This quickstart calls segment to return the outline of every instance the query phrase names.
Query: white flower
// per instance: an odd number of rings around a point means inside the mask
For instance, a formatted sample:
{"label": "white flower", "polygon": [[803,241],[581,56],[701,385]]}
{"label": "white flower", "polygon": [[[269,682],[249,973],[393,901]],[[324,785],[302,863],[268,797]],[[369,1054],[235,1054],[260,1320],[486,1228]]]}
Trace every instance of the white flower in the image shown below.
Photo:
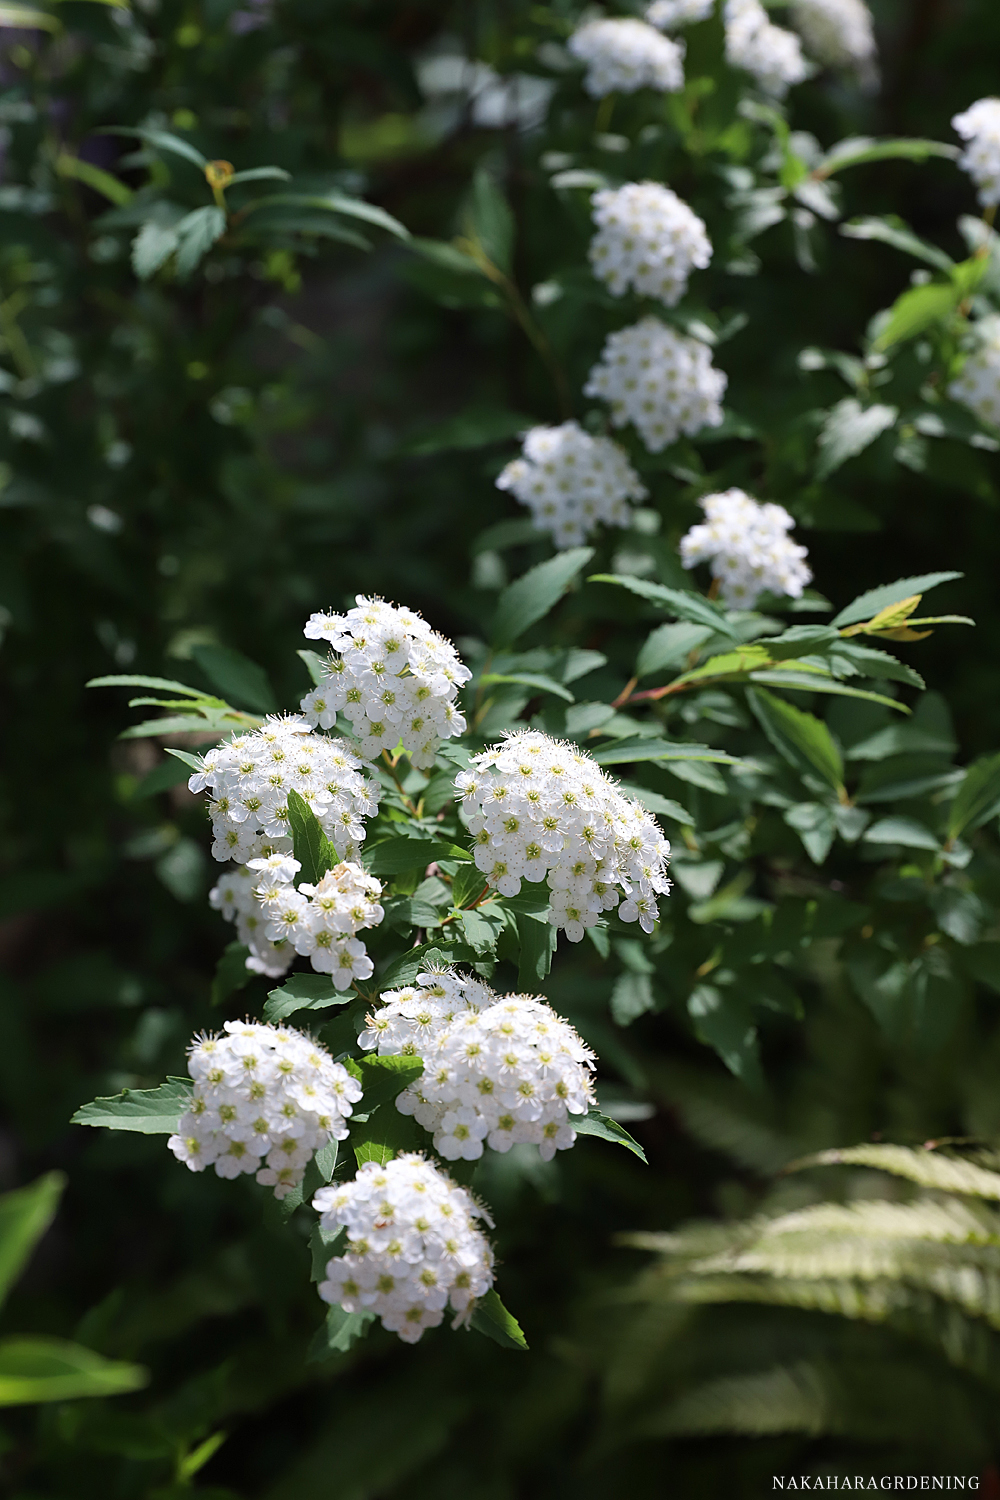
{"label": "white flower", "polygon": [[683,87],[683,46],[661,35],[654,27],[635,19],[598,19],[586,23],[570,36],[568,47],[571,54],[588,66],[584,86],[593,97],[602,97],[615,92],[630,93],[646,87],[663,92],[677,91]]}
{"label": "white flower", "polygon": [[275,1196],[282,1199],[301,1182],[306,1165],[318,1149],[349,1134],[346,1122],[363,1093],[358,1083],[318,1042],[292,1027],[232,1021],[225,1023],[224,1034],[199,1035],[190,1045],[188,1067],[194,1086],[191,1103],[167,1143],[170,1150],[194,1172],[212,1165],[220,1178],[255,1173],[257,1182],[274,1188]]}
{"label": "white flower", "polygon": [[352,1181],[321,1189],[312,1200],[325,1234],[347,1229],[346,1253],[330,1259],[318,1288],[321,1298],[350,1312],[372,1311],[406,1343],[417,1343],[425,1328],[439,1326],[449,1303],[455,1314],[452,1327],[469,1322],[477,1299],[493,1287],[493,1249],[475,1221],[487,1215],[468,1193],[431,1162],[417,1153],[404,1153],[382,1166],[367,1161]]}
{"label": "white flower", "polygon": [[648,493],[620,446],[606,437],[591,437],[573,420],[556,427],[537,426],[524,436],[522,456],[508,463],[495,482],[498,488],[511,491],[519,501],[530,509],[537,529],[550,531],[558,548],[578,546],[601,523],[627,528],[633,516],[629,500],[642,500]]}
{"label": "white flower", "polygon": [[599,361],[592,369],[583,393],[604,399],[611,405],[611,420],[616,427],[632,421],[650,452],[659,452],[683,434],[693,436],[707,426],[719,426],[723,419],[721,404],[727,382],[726,375],[712,366],[710,348],[699,340],[681,334],[654,317],[646,317],[633,325],[609,335]]}
{"label": "white flower", "polygon": [[632,287],[638,294],[657,298],[668,306],[674,306],[685,292],[690,271],[707,267],[713,251],[702,220],[671,190],[651,181],[598,191],[592,199],[594,221],[599,227],[589,246],[589,257],[595,273],[617,297]]}
{"label": "white flower", "polygon": [[802,81],[809,75],[809,68],[803,55],[798,37],[793,33],[771,23],[760,0],[726,0],[724,15],[726,31],[726,58],[731,66],[751,73],[762,89],[776,98],[783,98],[789,87]]}
{"label": "white flower", "polygon": [[981,421],[995,427],[1000,426],[1000,318],[991,317],[980,320],[975,329],[979,346],[968,355],[958,376],[948,387],[948,394],[972,410]]}
{"label": "white flower", "polygon": [[874,79],[877,75],[876,63],[877,55],[872,16],[864,0],[792,0],[791,20],[810,54],[825,66],[855,70]]}
{"label": "white flower", "polygon": [[586,1114],[594,1096],[591,1079],[596,1060],[572,1026],[556,1015],[542,998],[519,995],[496,996],[484,985],[450,969],[418,975],[418,988],[385,993],[381,1008],[368,1017],[368,1026],[358,1039],[364,1049],[377,1048],[379,1055],[415,1054],[423,1058],[424,1074],[397,1097],[397,1108],[433,1133],[435,1151],[447,1160],[475,1160],[483,1155],[485,1145],[504,1153],[514,1144],[537,1144],[541,1158],[549,1161],[557,1149],[568,1149],[576,1139],[571,1117]]}
{"label": "white flower", "polygon": [[707,520],[692,527],[680,542],[681,562],[686,569],[709,560],[713,576],[719,580],[722,598],[733,607],[751,609],[763,591],[799,598],[812,575],[805,561],[808,549],[792,542],[787,534],[795,522],[785,508],[772,503],[760,504],[738,488],[707,496],[700,501]]}
{"label": "white flower", "polygon": [[393,751],[401,741],[416,767],[430,768],[442,740],[462,734],[467,723],[455,704],[459,688],[472,677],[450,642],[431,629],[415,611],[358,595],[356,607],[344,614],[312,614],[303,632],[308,640],[325,640],[332,649],[324,681],[301,701],[301,711],[312,725],[333,726],[340,711],[352,722],[354,738],[365,760],[375,761],[383,750]]}
{"label": "white flower", "polygon": [[519,894],[522,878],[536,883],[547,877],[551,896],[549,921],[575,942],[625,895],[635,907],[624,904],[618,913],[625,921],[637,920],[650,932],[657,914],[656,895],[670,890],[665,868],[669,847],[653,817],[636,801],[625,796],[614,782],[576,745],[556,741],[538,731],[526,730],[507,735],[502,743],[475,757],[470,771],[459,773],[455,785],[463,800],[463,815],[474,838],[474,858],[488,885],[509,897]]}
{"label": "white flower", "polygon": [[715,0],[654,0],[645,13],[645,19],[651,25],[661,30],[666,31],[701,21],[709,17],[714,11]]}
{"label": "white flower", "polygon": [[235,865],[223,873],[209,894],[209,902],[228,921],[235,922],[238,941],[251,950],[246,965],[249,970],[273,978],[283,976],[293,960],[294,950],[286,940],[276,943],[267,938],[265,928],[266,916],[256,896],[258,880],[256,873],[245,866]]}
{"label": "white flower", "polygon": [[289,790],[296,790],[310,806],[341,858],[354,854],[366,835],[363,820],[377,812],[378,790],[361,773],[361,763],[342,740],[314,734],[302,718],[272,716],[255,732],[238,736],[204,754],[201,768],[188,782],[191,792],[209,791],[214,840],[212,850],[214,858],[244,864],[253,858],[292,853],[287,804]]}
{"label": "white flower", "polygon": [[975,102],[964,112],[952,117],[952,126],[962,139],[968,143],[959,160],[959,165],[973,178],[979,189],[979,200],[984,206],[991,207],[1000,204],[1000,98],[988,97]]}

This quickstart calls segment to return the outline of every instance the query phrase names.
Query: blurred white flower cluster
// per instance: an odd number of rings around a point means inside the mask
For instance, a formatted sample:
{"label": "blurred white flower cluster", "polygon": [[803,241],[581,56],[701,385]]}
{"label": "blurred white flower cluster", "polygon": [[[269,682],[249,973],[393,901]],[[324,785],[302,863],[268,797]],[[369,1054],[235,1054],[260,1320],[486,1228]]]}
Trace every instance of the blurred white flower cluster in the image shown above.
{"label": "blurred white flower cluster", "polygon": [[583,393],[605,399],[611,407],[611,419],[616,427],[632,422],[649,450],[657,453],[684,435],[693,436],[707,426],[719,426],[723,419],[721,401],[727,385],[727,375],[713,367],[710,348],[700,340],[679,333],[652,315],[608,336],[599,362],[592,368]]}
{"label": "blurred white flower cluster", "polygon": [[988,208],[1000,204],[1000,98],[988,97],[975,102],[964,112],[954,116],[951,123],[957,134],[968,143],[959,160],[960,166],[973,178],[979,190],[979,201]]}
{"label": "blurred white flower cluster", "polygon": [[736,488],[704,497],[700,502],[707,519],[691,528],[680,541],[681,564],[688,569],[703,561],[710,562],[713,577],[719,581],[722,598],[735,608],[752,609],[762,591],[799,598],[812,575],[806,563],[807,549],[792,542],[787,534],[794,524],[793,517],[782,507],[772,503],[760,504],[741,490]]}
{"label": "blurred white flower cluster", "polygon": [[299,705],[309,724],[332,728],[340,711],[352,722],[352,734],[364,758],[372,762],[385,750],[392,752],[401,741],[416,767],[430,768],[442,740],[462,734],[467,723],[455,704],[459,688],[472,677],[452,645],[412,610],[359,595],[355,607],[344,614],[312,614],[303,632],[308,640],[325,640],[334,653],[328,661],[324,680]]}
{"label": "blurred white flower cluster", "polygon": [[983,318],[974,326],[979,344],[967,357],[958,376],[949,385],[947,394],[972,410],[982,422],[1000,427],[1000,317]]}
{"label": "blurred white flower cluster", "polygon": [[645,13],[645,21],[661,30],[667,31],[698,22],[707,18],[714,12],[715,0],[654,0]]}
{"label": "blurred white flower cluster", "polygon": [[765,92],[776,98],[782,98],[790,87],[804,80],[810,72],[797,35],[772,23],[759,0],[726,0],[724,12],[727,60],[731,66],[750,73]]}
{"label": "blurred white flower cluster", "polygon": [[646,87],[663,92],[672,92],[683,88],[683,46],[663,36],[654,27],[636,19],[598,19],[586,23],[572,34],[568,44],[569,52],[588,67],[583,86],[591,96],[600,98],[613,93],[631,93]]}
{"label": "blurred white flower cluster", "polygon": [[539,426],[529,430],[523,440],[522,456],[507,464],[495,482],[498,488],[509,491],[530,510],[536,528],[550,532],[558,549],[580,545],[599,523],[627,528],[633,516],[629,502],[643,500],[648,494],[622,448],[609,438],[589,435],[573,420],[556,427]]}
{"label": "blurred white flower cluster", "polygon": [[367,1017],[367,1028],[358,1039],[362,1047],[382,1055],[418,1054],[424,1062],[424,1075],[397,1097],[396,1107],[433,1134],[435,1151],[447,1160],[475,1160],[483,1155],[485,1145],[504,1153],[514,1144],[534,1144],[545,1161],[577,1139],[570,1116],[586,1114],[593,1097],[591,1078],[596,1059],[570,1024],[556,1015],[543,999],[521,995],[497,996],[484,984],[449,970],[418,975],[417,986],[385,993],[381,1008]]}
{"label": "blurred white flower cluster", "polygon": [[691,271],[707,267],[713,250],[703,222],[671,189],[649,181],[598,191],[592,199],[593,220],[599,227],[589,246],[589,257],[596,276],[606,283],[613,294],[621,297],[630,287],[639,294],[656,298],[668,306],[674,306],[685,292]]}
{"label": "blurred white flower cluster", "polygon": [[792,0],[791,19],[809,54],[824,66],[854,70],[873,82],[877,77],[877,50],[871,13],[863,0]]}
{"label": "blurred white flower cluster", "polygon": [[320,1227],[328,1236],[346,1228],[346,1253],[330,1259],[318,1288],[321,1298],[351,1313],[371,1311],[406,1343],[417,1343],[425,1328],[439,1326],[449,1303],[455,1314],[454,1327],[470,1318],[476,1299],[491,1289],[493,1281],[493,1249],[475,1221],[487,1216],[467,1192],[419,1154],[405,1152],[382,1166],[370,1161],[362,1165],[353,1181],[320,1189],[311,1201],[320,1215]]}
{"label": "blurred white flower cluster", "polygon": [[209,791],[214,840],[211,852],[216,859],[244,864],[261,855],[292,852],[287,795],[294,789],[309,806],[342,859],[353,855],[365,838],[364,819],[377,812],[377,791],[362,773],[362,764],[342,740],[313,734],[303,718],[271,716],[256,732],[240,735],[208,751],[188,783],[191,792]]}
{"label": "blurred white flower cluster", "polygon": [[188,1068],[194,1085],[191,1102],[167,1144],[174,1155],[194,1172],[211,1165],[223,1179],[254,1172],[259,1184],[273,1187],[276,1198],[283,1198],[302,1181],[306,1165],[319,1148],[348,1135],[346,1120],[363,1094],[358,1082],[324,1048],[299,1030],[253,1022],[226,1021],[223,1034],[200,1035],[189,1047]]}
{"label": "blurred white flower cluster", "polygon": [[559,742],[536,730],[510,732],[502,742],[474,758],[472,769],[459,774],[455,784],[462,797],[465,819],[474,838],[474,858],[488,885],[506,896],[517,896],[523,879],[536,883],[548,877],[550,896],[549,921],[577,943],[606,910],[616,908],[623,922],[639,921],[644,931],[651,932],[658,913],[656,896],[670,891],[665,869],[670,846],[652,816],[636,801],[625,796],[593,760],[574,744]]}

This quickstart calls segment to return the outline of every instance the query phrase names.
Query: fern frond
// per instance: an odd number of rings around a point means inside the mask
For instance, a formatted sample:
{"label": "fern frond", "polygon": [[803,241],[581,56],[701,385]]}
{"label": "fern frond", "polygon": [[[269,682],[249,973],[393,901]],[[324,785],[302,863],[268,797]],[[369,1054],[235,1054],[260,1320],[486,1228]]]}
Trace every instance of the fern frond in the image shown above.
{"label": "fern frond", "polygon": [[791,1367],[710,1381],[685,1395],[642,1426],[645,1435],[658,1437],[699,1436],[722,1433],[736,1433],[755,1436],[796,1432],[816,1436],[830,1430],[833,1413],[826,1380],[816,1366],[803,1362]]}
{"label": "fern frond", "polygon": [[866,1144],[853,1147],[828,1150],[793,1162],[787,1170],[799,1170],[822,1165],[854,1165],[873,1168],[906,1178],[926,1188],[1000,1201],[1000,1173],[988,1170],[969,1161],[928,1149],[916,1149],[893,1145]]}
{"label": "fern frond", "polygon": [[769,1176],[785,1168],[796,1154],[796,1145],[760,1116],[764,1107],[742,1086],[696,1070],[665,1063],[651,1067],[652,1081],[656,1092],[678,1115],[687,1133],[701,1144],[764,1176]]}

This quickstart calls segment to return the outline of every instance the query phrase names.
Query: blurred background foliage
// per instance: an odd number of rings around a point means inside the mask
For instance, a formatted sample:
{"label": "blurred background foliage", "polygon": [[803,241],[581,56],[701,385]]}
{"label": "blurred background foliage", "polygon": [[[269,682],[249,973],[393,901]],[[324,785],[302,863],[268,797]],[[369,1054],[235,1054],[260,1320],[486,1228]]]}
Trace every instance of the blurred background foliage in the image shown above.
{"label": "blurred background foliage", "polygon": [[[822,1171],[770,1180],[798,1155],[859,1141],[998,1134],[999,969],[988,952],[1000,879],[995,841],[976,845],[973,907],[882,890],[848,936],[802,927],[792,974],[805,1017],[777,1013],[762,1035],[763,1081],[754,1092],[693,1036],[685,1008],[690,972],[755,914],[716,908],[685,924],[655,979],[627,949],[617,979],[581,952],[559,954],[548,993],[601,1053],[603,1094],[647,1147],[649,1170],[623,1153],[580,1148],[548,1166],[515,1154],[485,1163],[476,1187],[496,1210],[504,1295],[533,1346],[525,1356],[456,1334],[427,1338],[413,1351],[379,1332],[335,1363],[305,1359],[322,1310],[308,1281],[306,1238],[265,1216],[255,1189],[182,1173],[158,1142],[70,1130],[68,1117],[83,1100],[179,1071],[190,1032],[219,1020],[208,998],[223,931],[203,900],[210,880],[202,813],[143,741],[120,741],[122,702],[83,690],[88,677],[129,669],[200,681],[199,646],[237,647],[266,668],[280,703],[296,703],[308,681],[295,656],[305,616],[368,589],[416,607],[471,655],[500,586],[549,552],[492,483],[525,420],[559,421],[565,397],[497,286],[400,241],[393,220],[420,240],[449,241],[489,215],[487,184],[501,184],[512,211],[511,279],[530,303],[575,392],[615,314],[573,294],[588,235],[585,196],[548,178],[576,168],[663,176],[757,274],[708,282],[733,412],[762,438],[751,452],[734,438],[645,466],[653,496],[640,528],[599,555],[594,568],[663,569],[710,471],[793,510],[821,589],[841,605],[876,583],[941,567],[966,571],[940,598],[979,622],[961,641],[940,631],[913,657],[929,683],[919,775],[937,777],[1000,744],[995,456],[966,442],[891,431],[818,483],[813,450],[823,412],[849,391],[837,369],[798,360],[803,347],[856,355],[864,326],[905,287],[911,266],[889,246],[780,222],[746,245],[747,220],[720,195],[716,158],[678,124],[639,147],[627,99],[609,126],[572,80],[537,65],[538,47],[566,39],[576,7],[438,0],[144,0],[132,10],[61,0],[52,30],[0,30],[0,380],[0,688],[5,715],[0,872],[2,1187],[13,1188],[57,1168],[69,1177],[62,1209],[5,1309],[5,1334],[51,1334],[151,1371],[149,1387],[126,1397],[6,1411],[0,1433],[3,1480],[17,1500],[452,1497],[756,1494],[774,1472],[903,1472],[948,1463],[996,1475],[993,1267],[962,1327],[940,1324],[940,1305],[837,1318],[827,1294],[729,1304],[723,1287],[678,1299],[617,1234],[803,1207],[829,1191]],[[793,92],[792,123],[827,146],[854,134],[952,138],[950,116],[994,88],[1000,14],[990,0],[875,0],[884,86],[873,96],[828,75]],[[957,259],[966,253],[955,223],[975,210],[969,182],[947,161],[862,166],[842,179],[844,217],[894,212]],[[214,200],[191,150],[212,161],[289,173],[288,201],[245,214],[246,186],[225,232],[188,273],[131,262],[137,232],[150,250]],[[592,590],[565,606],[561,640],[605,651],[621,686],[647,616]],[[856,896],[862,877],[841,848],[819,874],[789,829],[785,845],[755,855],[789,902]],[[727,815],[706,786],[661,784],[713,825]],[[710,901],[734,845],[713,875],[683,883],[677,903]],[[883,1194],[864,1163],[845,1176],[839,1196]],[[727,711],[710,702],[687,720],[702,739]],[[881,726],[830,715],[848,745]],[[915,351],[895,367],[900,391],[921,384]],[[920,946],[929,932],[953,956],[942,970]],[[360,220],[342,200],[376,204],[391,220]],[[867,969],[873,931],[895,966]],[[857,1267],[819,1265],[843,1291]],[[526,708],[510,695],[495,729]],[[550,126],[534,131],[552,88]]]}

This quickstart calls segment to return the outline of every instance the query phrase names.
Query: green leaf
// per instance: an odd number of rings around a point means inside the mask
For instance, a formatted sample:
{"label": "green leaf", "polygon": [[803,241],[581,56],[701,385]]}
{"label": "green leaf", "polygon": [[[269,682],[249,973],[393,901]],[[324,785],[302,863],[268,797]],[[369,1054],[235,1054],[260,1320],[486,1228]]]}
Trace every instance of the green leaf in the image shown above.
{"label": "green leaf", "polygon": [[494,956],[498,939],[505,926],[505,919],[503,911],[495,900],[476,908],[462,911],[459,921],[465,940],[478,957]]}
{"label": "green leaf", "polygon": [[440,859],[470,861],[471,857],[467,851],[452,843],[440,840],[400,836],[385,840],[364,851],[365,864],[372,874],[379,876],[390,876],[426,866]]}
{"label": "green leaf", "polygon": [[[409,231],[396,219],[382,208],[332,190],[324,193],[288,193],[272,194],[243,205],[240,211],[243,217],[265,210],[288,208],[312,209],[358,220],[384,229],[398,238],[410,241]],[[361,241],[362,248],[367,248],[368,241]]]}
{"label": "green leaf", "polygon": [[132,190],[114,176],[92,163],[80,158],[68,151],[62,150],[56,158],[55,169],[59,176],[77,180],[100,194],[114,204],[120,206],[130,201],[133,196]]}
{"label": "green leaf", "polygon": [[132,244],[131,261],[134,271],[140,280],[148,280],[165,264],[178,248],[178,237],[172,224],[154,218],[142,225]]}
{"label": "green leaf", "polygon": [[610,1013],[616,1025],[623,1027],[629,1025],[641,1015],[655,1009],[656,1001],[649,974],[627,971],[618,976],[613,987],[609,1004]]}
{"label": "green leaf", "polygon": [[640,678],[665,669],[685,665],[693,652],[697,652],[715,631],[713,627],[684,622],[660,625],[653,630],[641,647],[636,660],[635,675]]}
{"label": "green leaf", "polygon": [[561,684],[542,674],[532,673],[504,673],[490,672],[482,676],[480,680],[483,684],[500,683],[508,683],[519,684],[534,688],[540,692],[552,694],[570,703],[575,702],[574,695]]}
{"label": "green leaf", "polygon": [[297,883],[317,884],[327,872],[338,863],[337,851],[324,833],[315,814],[295,789],[289,791],[287,801],[293,844],[294,856],[301,866]]}
{"label": "green leaf", "polygon": [[29,1185],[4,1194],[0,1199],[0,1303],[4,1300],[10,1288],[22,1271],[35,1247],[54,1218],[66,1181],[62,1173],[50,1172]]}
{"label": "green leaf", "polygon": [[264,1020],[274,1024],[302,1009],[317,1011],[346,1004],[356,998],[351,990],[337,990],[331,979],[323,974],[294,974],[284,985],[270,992],[263,1008]]}
{"label": "green leaf", "polygon": [[954,840],[967,828],[975,829],[986,821],[996,809],[1000,796],[1000,753],[979,758],[967,769],[964,779],[960,784],[950,810],[947,831],[948,841]]}
{"label": "green leaf", "polygon": [[99,1098],[79,1108],[71,1118],[71,1123],[107,1129],[162,1134],[174,1134],[181,1116],[189,1106],[192,1093],[191,1079],[169,1078],[165,1083],[152,1090],[124,1090],[117,1095]]}
{"label": "green leaf", "polygon": [[296,655],[302,660],[314,685],[318,686],[326,680],[327,674],[327,668],[325,660],[312,650],[304,649],[296,651]]}
{"label": "green leaf", "polygon": [[903,159],[921,162],[933,157],[955,160],[960,155],[956,147],[937,141],[917,138],[880,140],[864,137],[844,139],[831,148],[814,169],[814,176],[824,178],[852,166],[889,159]]}
{"label": "green leaf", "polygon": [[178,241],[176,268],[178,278],[183,280],[194,270],[213,245],[226,232],[227,222],[224,210],[215,205],[208,205],[197,209],[188,214],[173,227]]}
{"label": "green leaf", "polygon": [[266,674],[262,668],[237,650],[217,644],[195,644],[191,650],[192,657],[215,688],[231,703],[253,711],[268,714],[278,712],[278,704]]}
{"label": "green leaf", "polygon": [[824,862],[832,845],[837,829],[834,811],[828,806],[816,803],[800,803],[784,811],[784,822],[798,833],[811,860],[818,865]]}
{"label": "green leaf", "polygon": [[194,688],[175,680],[141,675],[117,674],[90,679],[86,684],[86,688],[125,686],[179,692],[193,699],[203,699],[205,695],[203,690]]}
{"label": "green leaf", "polygon": [[93,1351],[59,1339],[40,1337],[14,1337],[0,1341],[0,1407],[92,1397],[106,1397],[143,1388],[148,1382],[148,1372],[140,1366],[106,1359]]}
{"label": "green leaf", "polygon": [[398,1154],[426,1149],[430,1139],[412,1117],[402,1114],[391,1105],[386,1105],[372,1113],[366,1121],[360,1121],[351,1128],[350,1141],[359,1168],[370,1160],[383,1167]]}
{"label": "green leaf", "polygon": [[440,946],[433,944],[422,944],[412,948],[391,963],[378,980],[379,990],[383,993],[388,990],[405,986],[414,982],[419,974],[430,968],[442,966],[448,963],[448,955]]}
{"label": "green leaf", "polygon": [[97,133],[104,133],[136,136],[155,149],[179,156],[203,170],[208,164],[208,160],[190,143],[171,133],[162,130],[140,127],[123,127],[114,126],[101,128]]}
{"label": "green leaf", "polygon": [[963,572],[947,571],[901,579],[891,584],[882,586],[864,593],[839,613],[832,623],[838,629],[869,620],[886,608],[918,594],[922,595],[940,584],[964,577]]}
{"label": "green leaf", "polygon": [[724,609],[695,593],[669,587],[630,575],[598,574],[589,576],[588,582],[600,582],[619,586],[674,615],[678,619],[710,628],[712,632],[726,635],[737,641],[741,640],[737,627],[728,621]]}
{"label": "green leaf", "polygon": [[557,944],[557,929],[544,917],[518,911],[516,918],[519,945],[518,992],[536,993],[549,973]]}
{"label": "green leaf", "polygon": [[377,1315],[372,1312],[348,1313],[337,1304],[329,1308],[323,1324],[317,1332],[310,1345],[307,1356],[307,1363],[320,1362],[348,1351],[357,1340],[366,1336]]}
{"label": "green leaf", "polygon": [[471,236],[477,240],[491,262],[507,275],[511,272],[515,234],[515,223],[513,214],[505,196],[486,167],[480,166],[475,171],[472,188],[469,217]]}
{"label": "green leaf", "polygon": [[236,940],[227,945],[218,962],[211,989],[210,1003],[213,1007],[221,1005],[234,993],[244,988],[255,976],[245,965],[250,952],[248,947]]}
{"label": "green leaf", "polygon": [[517,1321],[505,1307],[495,1290],[491,1289],[476,1302],[470,1326],[477,1331],[484,1334],[502,1347],[523,1350],[528,1350],[527,1342]]}
{"label": "green leaf", "polygon": [[900,295],[889,310],[888,318],[881,326],[872,346],[875,352],[884,352],[895,344],[907,341],[933,325],[942,322],[952,314],[963,294],[954,281],[930,283],[910,288]]}
{"label": "green leaf", "polygon": [[[407,455],[420,456],[446,451],[477,449],[510,439],[534,425],[531,417],[490,407],[474,407],[446,421],[425,429],[401,445],[400,452]],[[500,523],[509,527],[515,525],[520,529],[515,533],[518,542],[538,538],[539,533],[531,521]],[[478,540],[472,551],[493,550],[490,546],[480,546]]]}
{"label": "green leaf", "polygon": [[858,455],[895,423],[898,416],[898,408],[878,403],[865,407],[852,396],[836,404],[829,412],[819,436],[818,443],[820,455],[816,471],[818,480],[826,479],[849,459]]}
{"label": "green leaf", "polygon": [[715,985],[700,984],[689,994],[687,1007],[696,1033],[700,1040],[713,1047],[727,1067],[749,1087],[758,1092],[763,1089],[764,1083],[759,1057],[757,1029],[753,1022],[751,1009],[745,998],[732,990],[727,991]]}
{"label": "green leaf", "polygon": [[679,803],[647,788],[632,783],[620,782],[619,787],[624,794],[640,802],[649,812],[666,817],[684,825],[691,825],[693,821],[691,814]]}
{"label": "green leaf", "polygon": [[423,1075],[424,1065],[422,1058],[408,1054],[397,1054],[385,1056],[366,1055],[356,1060],[352,1069],[361,1085],[364,1096],[358,1107],[369,1115],[381,1106],[389,1104],[403,1091]]}
{"label": "green leaf", "polygon": [[828,784],[840,798],[844,796],[844,769],[842,757],[827,726],[820,719],[761,689],[749,689],[747,696],[754,714],[774,748],[799,771],[811,771]]}
{"label": "green leaf", "polygon": [[839,228],[840,234],[851,239],[880,241],[911,255],[945,272],[950,272],[955,264],[951,257],[934,245],[918,237],[898,215],[889,214],[882,216],[862,216],[841,224]]}
{"label": "green leaf", "polygon": [[62,29],[58,18],[49,12],[11,2],[11,0],[5,0],[0,6],[0,27],[29,30],[44,30],[56,32]]}
{"label": "green leaf", "polygon": [[244,183],[263,180],[279,180],[286,181],[291,180],[291,174],[282,168],[275,166],[264,166],[237,172],[231,177],[226,185],[227,189]]}
{"label": "green leaf", "polygon": [[940,847],[938,838],[923,824],[912,818],[901,816],[895,816],[882,819],[873,824],[864,832],[863,839],[865,843],[884,845],[898,845],[902,847],[938,851]]}
{"label": "green leaf", "polygon": [[800,671],[775,668],[751,672],[748,679],[751,683],[821,694],[859,699],[879,704],[899,713],[909,714],[910,710],[905,704],[876,692],[852,687],[832,677],[826,677],[814,671]]}
{"label": "green leaf", "polygon": [[544,617],[570,587],[593,556],[595,551],[587,546],[567,550],[537,565],[505,588],[500,594],[493,623],[492,638],[496,646],[510,645],[532,625]]}
{"label": "green leaf", "polygon": [[592,1106],[585,1116],[569,1116],[569,1123],[578,1135],[590,1135],[623,1146],[637,1156],[644,1164],[648,1164],[646,1155],[640,1144],[618,1123]]}
{"label": "green leaf", "polygon": [[668,741],[655,737],[637,736],[618,740],[595,749],[591,754],[595,762],[601,766],[649,761],[667,762],[684,761],[699,761],[730,765],[739,765],[739,760],[723,751],[706,746],[679,741]]}

